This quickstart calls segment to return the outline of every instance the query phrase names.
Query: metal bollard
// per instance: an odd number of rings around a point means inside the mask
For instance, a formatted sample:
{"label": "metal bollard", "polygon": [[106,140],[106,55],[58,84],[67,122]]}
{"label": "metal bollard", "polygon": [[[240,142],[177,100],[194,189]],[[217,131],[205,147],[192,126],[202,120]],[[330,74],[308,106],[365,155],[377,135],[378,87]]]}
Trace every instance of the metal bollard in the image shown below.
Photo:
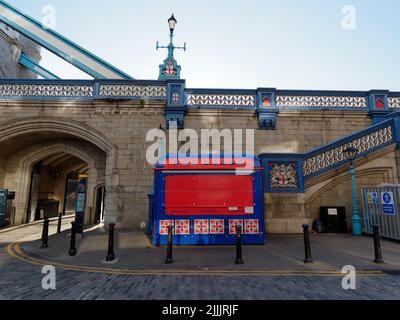
{"label": "metal bollard", "polygon": [[58,220],[57,230],[57,234],[61,233],[61,229],[62,217],[62,213],[59,213]]}
{"label": "metal bollard", "polygon": [[165,264],[171,264],[173,263],[172,254],[172,249],[173,235],[173,231],[174,227],[171,225],[169,225],[168,228],[168,236],[167,253],[167,257],[165,261]]}
{"label": "metal bollard", "polygon": [[313,261],[311,255],[311,251],[309,233],[309,226],[308,224],[304,224],[303,226],[302,224],[303,229],[304,239],[305,252],[305,256],[304,263],[313,263]]}
{"label": "metal bollard", "polygon": [[242,245],[241,241],[242,233],[242,226],[240,225],[236,225],[236,255],[235,264],[244,264],[244,262],[242,258]]}
{"label": "metal bollard", "polygon": [[112,261],[115,259],[114,248],[114,229],[115,225],[114,223],[110,223],[109,226],[109,238],[108,247],[108,251],[106,259],[107,262]]}
{"label": "metal bollard", "polygon": [[71,234],[70,245],[69,254],[70,256],[74,256],[77,254],[76,243],[76,233],[77,229],[76,222],[74,221],[72,222],[71,223]]}
{"label": "metal bollard", "polygon": [[382,258],[382,254],[380,242],[379,226],[377,225],[373,225],[373,230],[374,248],[375,256],[374,263],[379,264],[384,264],[384,262]]}
{"label": "metal bollard", "polygon": [[43,224],[42,237],[41,239],[42,241],[41,249],[48,248],[48,241],[49,223],[49,219],[46,217],[44,220]]}

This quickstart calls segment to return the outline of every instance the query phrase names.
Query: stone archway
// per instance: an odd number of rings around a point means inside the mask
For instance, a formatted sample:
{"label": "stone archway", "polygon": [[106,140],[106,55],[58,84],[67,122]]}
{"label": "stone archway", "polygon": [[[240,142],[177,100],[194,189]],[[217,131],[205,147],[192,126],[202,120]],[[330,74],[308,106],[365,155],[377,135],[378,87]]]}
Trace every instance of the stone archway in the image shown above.
{"label": "stone archway", "polygon": [[118,172],[114,167],[116,163],[116,148],[112,142],[100,132],[84,124],[66,119],[33,117],[20,120],[7,122],[0,125],[0,162],[2,169],[0,173],[0,186],[16,191],[15,203],[17,223],[23,223],[26,214],[29,194],[32,169],[36,163],[52,157],[61,158],[66,155],[79,159],[87,164],[88,176],[88,186],[86,206],[85,224],[90,224],[92,219],[91,215],[94,206],[95,196],[95,188],[100,184],[106,185],[109,190],[106,202],[107,220],[115,221],[116,211],[113,207],[113,194],[114,184],[118,182]]}

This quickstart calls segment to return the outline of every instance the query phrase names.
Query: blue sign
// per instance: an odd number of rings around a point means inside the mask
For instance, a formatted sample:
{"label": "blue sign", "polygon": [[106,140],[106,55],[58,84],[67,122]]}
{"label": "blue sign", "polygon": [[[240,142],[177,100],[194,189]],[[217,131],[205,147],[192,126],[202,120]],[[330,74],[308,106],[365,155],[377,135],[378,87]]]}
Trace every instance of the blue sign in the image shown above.
{"label": "blue sign", "polygon": [[379,197],[378,192],[368,192],[367,197],[368,203],[371,204],[377,205],[379,201]]}
{"label": "blue sign", "polygon": [[394,215],[396,214],[394,204],[394,199],[393,192],[390,192],[386,191],[381,193],[381,199],[383,214],[390,215]]}

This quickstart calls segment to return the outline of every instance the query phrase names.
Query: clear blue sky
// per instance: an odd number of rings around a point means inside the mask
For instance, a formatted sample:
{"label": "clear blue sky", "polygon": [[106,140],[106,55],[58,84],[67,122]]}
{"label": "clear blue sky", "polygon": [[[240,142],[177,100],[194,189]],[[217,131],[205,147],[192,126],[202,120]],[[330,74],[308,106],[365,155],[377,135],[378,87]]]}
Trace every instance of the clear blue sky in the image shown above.
{"label": "clear blue sky", "polygon": [[[41,9],[45,5],[53,5],[56,10],[56,31],[60,33],[138,79],[156,79],[158,75],[158,66],[166,56],[166,51],[155,51],[156,40],[165,45],[168,41],[168,29],[167,20],[173,11],[178,21],[176,29],[176,45],[182,45],[186,40],[188,47],[188,52],[178,51],[175,56],[182,68],[182,78],[186,79],[188,87],[240,88],[275,87],[282,89],[335,89],[354,90],[387,89],[400,92],[400,0],[361,0],[357,1],[323,0],[204,0],[200,1],[174,0],[115,0],[111,1],[91,0],[8,0],[9,3],[37,19],[42,19]],[[60,76],[67,78],[82,78],[86,76],[48,53],[44,53],[42,64]],[[356,8],[357,26],[355,30],[343,30],[342,25],[342,9],[343,5],[352,5]]]}

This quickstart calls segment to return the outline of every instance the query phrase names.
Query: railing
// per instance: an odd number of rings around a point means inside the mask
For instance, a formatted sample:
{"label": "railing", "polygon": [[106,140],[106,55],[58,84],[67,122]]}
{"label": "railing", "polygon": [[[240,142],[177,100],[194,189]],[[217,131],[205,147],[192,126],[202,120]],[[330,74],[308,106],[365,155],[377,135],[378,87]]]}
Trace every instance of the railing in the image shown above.
{"label": "railing", "polygon": [[223,109],[225,108],[230,109],[256,109],[256,94],[254,90],[240,90],[218,89],[186,89],[186,96],[187,106],[190,108],[200,108]]}
{"label": "railing", "polygon": [[348,92],[320,91],[322,92],[314,91],[278,91],[276,101],[277,108],[284,110],[309,109],[318,109],[322,110],[324,109],[333,110],[337,109],[348,110],[360,110],[364,111],[368,108],[367,101],[367,92]]}
{"label": "railing", "polygon": [[306,179],[343,165],[346,161],[344,154],[345,149],[350,146],[357,148],[359,151],[358,157],[364,156],[393,143],[395,143],[394,124],[395,119],[389,119],[359,132],[338,140],[320,148],[315,149],[310,152],[305,154],[303,160],[303,174]]}
{"label": "railing", "polygon": [[123,98],[130,99],[156,99],[165,100],[167,95],[165,81],[159,81],[119,80],[28,80],[0,80],[0,98],[15,98],[19,99],[38,98],[95,99],[119,99]]}
{"label": "railing", "polygon": [[[314,110],[343,110],[367,112],[376,110],[389,112],[400,108],[400,92],[384,92],[385,100],[384,107],[379,109],[374,100],[376,94],[380,97],[381,93],[362,91],[330,91],[258,89],[254,90],[228,89],[185,89],[185,80],[180,80],[178,86],[182,86],[184,94],[182,100],[176,96],[177,91],[176,84],[169,86],[170,81],[152,80],[13,80],[1,79],[0,84],[0,99],[8,99],[12,98],[19,99],[84,99],[148,99],[172,101],[173,96],[190,109],[227,109],[250,110],[273,109],[277,111]],[[269,97],[266,106],[263,100],[265,96]]]}

